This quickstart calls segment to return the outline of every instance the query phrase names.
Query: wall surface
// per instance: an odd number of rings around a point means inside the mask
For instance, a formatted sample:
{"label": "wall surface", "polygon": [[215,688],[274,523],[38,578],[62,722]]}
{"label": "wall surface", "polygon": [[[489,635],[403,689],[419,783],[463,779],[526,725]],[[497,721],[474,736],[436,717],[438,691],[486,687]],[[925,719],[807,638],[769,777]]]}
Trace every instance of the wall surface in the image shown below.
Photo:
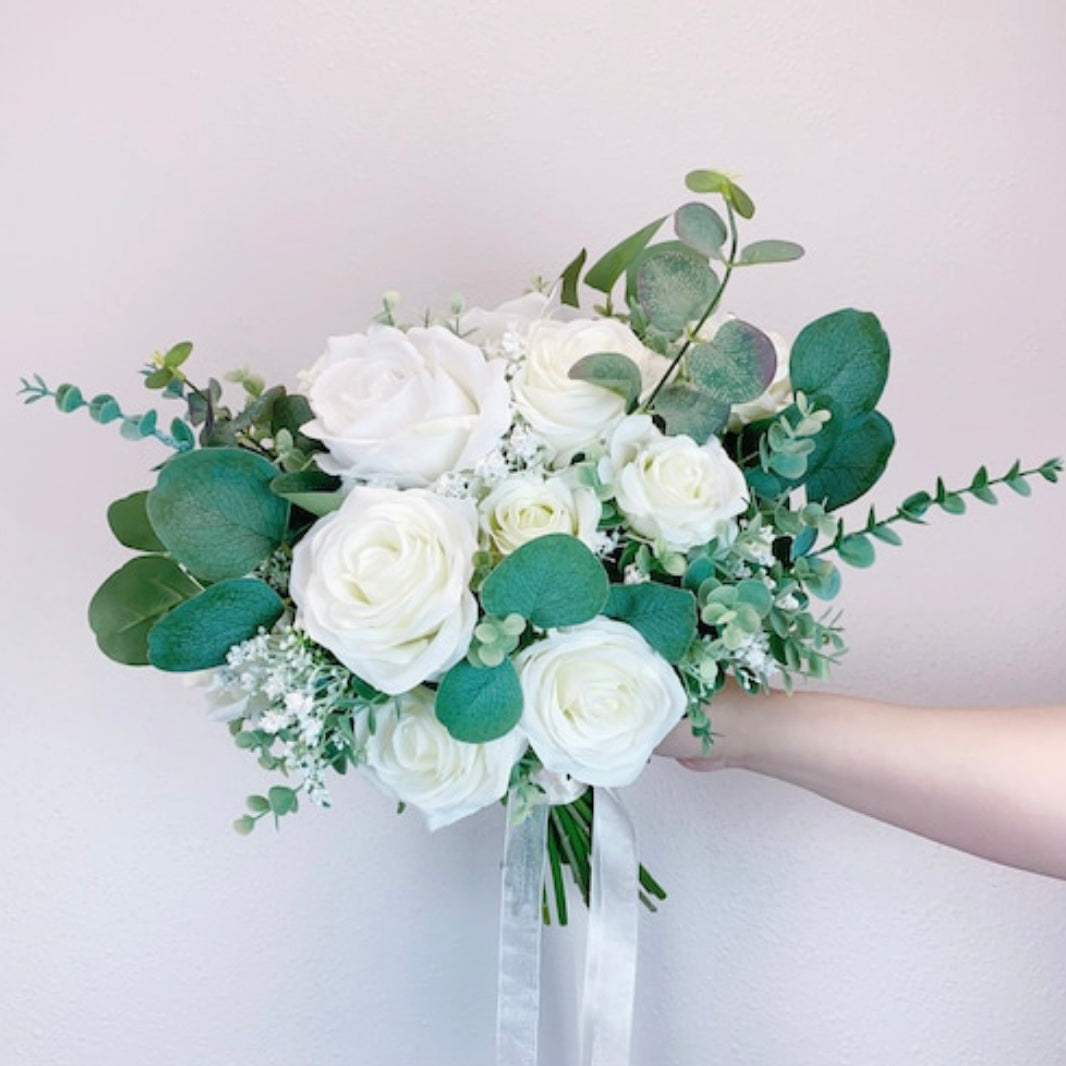
{"label": "wall surface", "polygon": [[[518,293],[531,273],[557,271],[582,244],[596,251],[684,200],[683,173],[707,165],[741,174],[760,208],[748,235],[795,238],[809,250],[801,263],[745,273],[730,291],[731,309],[789,337],[817,315],[847,305],[877,310],[894,344],[894,371],[882,405],[898,431],[897,455],[873,497],[884,512],[913,490],[1063,453],[1066,110],[1066,17],[1058,0],[675,3],[304,0],[96,1],[6,0],[0,12],[0,344],[5,396],[0,638],[4,814],[0,820],[0,1059],[21,1066],[486,1065],[491,1062],[501,813],[493,809],[434,836],[358,779],[340,784],[335,807],[239,840],[229,824],[265,777],[176,679],[114,666],[97,654],[83,617],[91,592],[126,557],[103,522],[107,502],[145,486],[163,450],[13,397],[21,373],[115,392],[131,410],[146,401],[136,373],[150,351],[190,337],[201,376],[247,364],[290,384],[330,335],[361,329],[389,287],[416,309],[458,293],[487,306]],[[1053,1066],[1066,1061],[1066,885],[952,852],[773,782],[733,771],[706,778],[657,762],[625,795],[650,865],[672,892],[659,914],[643,919],[634,1066],[896,1066]],[[943,706],[1065,700],[1066,491],[1039,483],[1032,495],[916,527],[870,571],[847,571],[843,595],[851,652],[833,680],[838,689]],[[543,1062],[571,1065],[581,925],[547,934]]]}

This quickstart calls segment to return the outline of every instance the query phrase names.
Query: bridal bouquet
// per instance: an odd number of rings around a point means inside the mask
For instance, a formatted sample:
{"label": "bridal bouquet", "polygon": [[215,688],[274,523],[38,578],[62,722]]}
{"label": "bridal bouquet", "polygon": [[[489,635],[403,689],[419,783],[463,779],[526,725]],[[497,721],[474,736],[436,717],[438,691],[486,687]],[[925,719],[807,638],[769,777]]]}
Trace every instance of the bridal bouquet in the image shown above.
{"label": "bridal bouquet", "polygon": [[[229,376],[242,398],[226,402],[218,380],[197,384],[187,375],[188,342],[153,357],[143,383],[179,408],[177,418],[125,414],[115,397],[23,381],[27,403],[52,396],[62,412],[82,408],[132,439],[153,438],[172,449],[151,488],[112,503],[107,517],[117,539],[137,553],[93,597],[88,616],[102,651],[119,662],[197,674],[234,741],[282,781],[249,799],[237,830],[296,811],[300,799],[327,806],[329,773],[357,769],[402,806],[418,808],[434,830],[511,796],[513,819],[549,803],[547,854],[557,916],[566,921],[565,865],[588,900],[593,786],[624,786],[637,778],[656,746],[682,719],[710,747],[715,693],[731,678],[749,693],[802,676],[823,679],[845,648],[837,616],[826,607],[841,587],[837,562],[868,567],[877,542],[899,544],[898,528],[935,507],[961,513],[967,496],[993,504],[997,483],[1027,495],[1034,474],[1055,482],[1061,461],[992,478],[983,466],[965,488],[917,492],[890,514],[847,526],[838,510],[868,493],[883,471],[895,443],[889,421],[877,408],[889,368],[889,343],[874,314],[840,310],[808,324],[790,344],[718,309],[733,272],[801,256],[799,245],[774,239],[741,245],[737,229],[755,210],[745,191],[722,173],[695,170],[686,185],[704,198],[682,205],[669,220],[674,236],[656,240],[669,218],[658,218],[587,266],[584,251],[550,284],[489,312],[454,302],[446,316],[404,324],[392,293],[365,332],[333,338],[293,393],[243,370]],[[663,890],[642,870],[641,893],[649,905]],[[580,311],[582,285],[599,303]]]}

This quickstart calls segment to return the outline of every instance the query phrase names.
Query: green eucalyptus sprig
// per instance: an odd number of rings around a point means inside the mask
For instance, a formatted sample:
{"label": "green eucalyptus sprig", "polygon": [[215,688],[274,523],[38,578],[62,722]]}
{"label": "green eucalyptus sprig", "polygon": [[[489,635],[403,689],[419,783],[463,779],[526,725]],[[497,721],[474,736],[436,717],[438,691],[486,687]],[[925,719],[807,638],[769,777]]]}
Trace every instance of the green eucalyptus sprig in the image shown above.
{"label": "green eucalyptus sprig", "polygon": [[31,404],[50,397],[54,399],[57,409],[64,413],[70,413],[85,407],[94,421],[100,424],[119,422],[120,433],[124,439],[136,441],[152,438],[179,452],[189,451],[195,444],[195,435],[187,423],[178,417],[171,421],[169,434],[158,427],[158,412],[153,409],[137,416],[124,413],[116,398],[109,394],[99,394],[86,401],[79,386],[63,383],[55,390],[50,389],[40,375],[35,373],[31,382],[24,378],[20,379],[22,387],[17,394],[26,396],[24,403]]}
{"label": "green eucalyptus sprig", "polygon": [[847,531],[841,523],[831,544],[809,553],[809,557],[819,556],[834,550],[842,561],[859,568],[871,566],[875,558],[874,539],[893,546],[901,545],[902,539],[892,526],[900,522],[924,524],[926,511],[935,506],[949,514],[960,515],[966,511],[966,497],[970,496],[988,505],[995,505],[998,501],[992,487],[1002,484],[1023,497],[1031,494],[1031,479],[1038,477],[1055,484],[1063,470],[1063,459],[1054,457],[1031,469],[1022,470],[1020,461],[1016,461],[1003,476],[992,478],[983,464],[966,487],[948,489],[942,478],[938,478],[933,492],[920,491],[907,497],[890,516],[878,520],[874,507],[870,508],[866,522],[860,530]]}

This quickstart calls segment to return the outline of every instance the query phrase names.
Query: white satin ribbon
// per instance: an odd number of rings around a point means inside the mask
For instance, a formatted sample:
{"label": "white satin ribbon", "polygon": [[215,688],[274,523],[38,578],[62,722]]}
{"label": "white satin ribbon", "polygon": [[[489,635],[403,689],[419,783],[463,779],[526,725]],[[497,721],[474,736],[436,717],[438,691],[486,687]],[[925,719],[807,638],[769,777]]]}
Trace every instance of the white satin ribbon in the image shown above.
{"label": "white satin ribbon", "polygon": [[[594,790],[589,919],[580,1031],[582,1066],[625,1066],[629,1063],[636,974],[638,911],[638,858],[634,828],[619,800],[610,789]],[[509,797],[503,866],[496,1041],[496,1066],[537,1066],[541,913],[548,813],[548,805],[537,805],[520,823],[513,823],[514,795]]]}
{"label": "white satin ribbon", "polygon": [[638,914],[638,860],[635,831],[620,801],[610,789],[594,789],[593,834],[589,923],[581,1024],[581,1061],[584,1066],[626,1066],[629,1060],[636,977]]}
{"label": "white satin ribbon", "polygon": [[514,824],[514,793],[509,796],[502,876],[496,1042],[496,1066],[536,1066],[539,1005],[539,982],[543,884],[548,814],[547,804],[537,805],[520,823]]}

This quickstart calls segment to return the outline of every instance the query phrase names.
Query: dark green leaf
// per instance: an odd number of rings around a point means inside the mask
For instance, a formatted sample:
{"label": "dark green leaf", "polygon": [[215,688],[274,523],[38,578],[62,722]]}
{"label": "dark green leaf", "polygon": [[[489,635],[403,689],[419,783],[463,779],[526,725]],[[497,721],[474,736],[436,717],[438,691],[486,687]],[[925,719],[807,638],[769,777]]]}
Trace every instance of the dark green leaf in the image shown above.
{"label": "dark green leaf", "polygon": [[170,428],[171,435],[179,445],[185,448],[192,448],[195,444],[195,434],[188,424],[180,418],[174,418],[171,423]]}
{"label": "dark green leaf", "polygon": [[577,625],[599,614],[607,600],[609,583],[606,572],[597,557],[577,538],[560,533],[542,536],[526,543],[502,560],[487,578],[482,589],[482,603],[486,612],[501,617],[515,612],[541,628]]}
{"label": "dark green leaf", "polygon": [[523,703],[522,690],[512,661],[505,658],[500,665],[492,668],[476,668],[464,659],[451,668],[440,681],[435,700],[435,714],[454,739],[470,743],[484,743],[504,736],[516,726],[521,716]]}
{"label": "dark green leaf", "polygon": [[621,395],[625,399],[627,411],[638,397],[642,387],[642,379],[640,369],[634,361],[622,353],[600,352],[582,357],[567,371],[570,379],[586,381]]}
{"label": "dark green leaf", "polygon": [[259,579],[243,578],[218,582],[173,609],[153,626],[148,636],[149,661],[160,670],[184,672],[215,667],[225,662],[228,650],[234,645],[254,637],[260,628],[270,628],[283,611],[284,604],[276,592]]}
{"label": "dark green leaf", "polygon": [[879,412],[874,411],[862,415],[848,422],[834,442],[832,448],[818,467],[807,475],[805,482],[807,500],[823,502],[827,510],[832,510],[860,497],[872,487],[881,476],[893,449],[895,440],[891,425]]}
{"label": "dark green leaf", "polygon": [[137,550],[157,553],[166,551],[165,547],[156,535],[148,518],[146,507],[147,491],[140,491],[113,502],[108,508],[107,517],[109,527],[120,543]]}
{"label": "dark green leaf", "polygon": [[675,212],[674,223],[676,236],[687,245],[706,257],[721,258],[721,247],[727,239],[728,231],[725,223],[714,209],[700,202],[693,202],[684,205]]}
{"label": "dark green leaf", "polygon": [[749,401],[761,395],[773,379],[777,368],[777,354],[771,339],[756,327],[737,319],[731,319],[723,323],[710,342],[695,345],[686,356],[686,364],[693,383],[731,405]]}
{"label": "dark green leaf", "polygon": [[730,404],[709,393],[688,385],[672,384],[663,388],[654,401],[653,412],[663,419],[666,434],[674,436],[683,434],[702,444],[725,427],[729,418]]}
{"label": "dark green leaf", "polygon": [[603,613],[609,617],[625,622],[637,630],[652,647],[669,662],[678,663],[697,634],[697,613],[695,596],[689,590],[652,582],[631,585],[617,584],[612,585]]}
{"label": "dark green leaf", "polygon": [[579,253],[564,269],[560,277],[562,284],[560,301],[566,306],[579,307],[578,284],[580,275],[587,258],[587,249],[582,249]]}
{"label": "dark green leaf", "polygon": [[745,246],[741,251],[736,265],[740,266],[793,261],[803,256],[804,250],[800,245],[793,242],[778,240],[760,240]]}
{"label": "dark green leaf", "polygon": [[148,665],[148,633],[160,617],[199,592],[199,588],[172,560],[157,556],[142,556],[132,560],[105,580],[92,599],[89,608],[89,623],[104,654],[118,662],[130,665]]}
{"label": "dark green leaf", "polygon": [[249,573],[279,545],[286,532],[289,504],[271,491],[270,484],[278,471],[268,460],[238,448],[219,448],[184,452],[171,459],[161,470],[157,484],[149,493],[147,509],[152,526],[169,551],[195,575],[211,582]]}
{"label": "dark green leaf", "polygon": [[803,392],[819,406],[828,407],[839,422],[846,422],[857,415],[873,410],[883,390],[889,367],[889,343],[876,317],[869,313],[846,309],[820,318],[803,329],[793,345],[790,366],[790,376],[794,390]]}
{"label": "dark green leaf", "polygon": [[321,517],[339,508],[344,500],[340,479],[315,468],[309,468],[302,471],[281,474],[271,479],[270,488],[275,494],[306,510],[317,517]]}
{"label": "dark green leaf", "polygon": [[940,502],[941,507],[949,514],[960,515],[964,513],[966,509],[965,501],[962,496],[956,493],[947,493]]}
{"label": "dark green leaf", "polygon": [[719,281],[704,257],[680,242],[667,242],[648,249],[634,267],[634,283],[636,297],[649,322],[658,329],[670,334],[680,333],[688,323],[697,319],[705,312],[719,287]]}
{"label": "dark green leaf", "polygon": [[586,285],[602,293],[609,294],[617,281],[646,246],[665,220],[663,216],[630,236],[611,249],[590,268],[584,279]]}

